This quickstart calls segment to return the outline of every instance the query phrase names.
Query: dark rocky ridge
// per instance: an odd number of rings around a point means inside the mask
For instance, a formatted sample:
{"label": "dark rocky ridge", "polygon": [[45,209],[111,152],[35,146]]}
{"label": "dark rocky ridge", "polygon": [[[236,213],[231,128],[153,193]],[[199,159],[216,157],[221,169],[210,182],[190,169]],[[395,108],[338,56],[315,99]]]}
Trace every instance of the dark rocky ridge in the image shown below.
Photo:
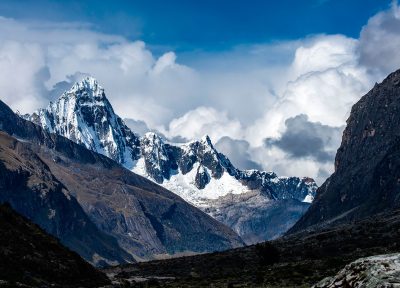
{"label": "dark rocky ridge", "polygon": [[337,152],[335,163],[335,171],[318,190],[316,198],[308,211],[299,221],[291,231],[298,231],[314,225],[332,225],[336,222],[344,222],[362,218],[382,211],[399,208],[400,204],[400,76],[400,69],[387,77],[382,83],[378,84],[357,102],[353,107],[344,132],[341,145]]}
{"label": "dark rocky ridge", "polygon": [[0,202],[8,202],[20,213],[39,225],[49,233],[61,239],[62,243],[78,253],[88,261],[96,265],[103,265],[107,263],[114,264],[134,261],[133,257],[118,246],[117,240],[99,230],[89,218],[76,200],[70,193],[67,188],[54,177],[49,168],[31,148],[25,143],[21,143],[0,130]]}
{"label": "dark rocky ridge", "polygon": [[[33,152],[70,194],[76,198],[85,212],[102,233],[110,234],[118,240],[118,244],[135,257],[147,259],[159,254],[186,252],[203,252],[221,250],[239,246],[244,243],[232,230],[190,205],[174,194],[152,182],[127,170],[109,158],[89,150],[61,136],[48,133],[38,126],[15,115],[5,104],[0,101],[0,129],[18,138],[18,145],[28,146]],[[56,212],[58,207],[53,207]],[[61,225],[65,222],[60,221]]]}
{"label": "dark rocky ridge", "polygon": [[0,278],[2,287],[22,287],[18,285],[21,284],[28,285],[23,287],[97,287],[106,285],[110,283],[107,277],[82,259],[75,253],[62,246],[57,239],[49,235],[36,225],[24,217],[18,214],[8,205],[2,204],[0,208]]}

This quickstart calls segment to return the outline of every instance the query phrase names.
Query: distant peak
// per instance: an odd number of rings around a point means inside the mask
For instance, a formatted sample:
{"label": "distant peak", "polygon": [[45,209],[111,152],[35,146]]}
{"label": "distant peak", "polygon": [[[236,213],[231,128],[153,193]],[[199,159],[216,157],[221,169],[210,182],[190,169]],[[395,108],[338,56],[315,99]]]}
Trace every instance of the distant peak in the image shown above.
{"label": "distant peak", "polygon": [[[75,83],[72,87],[67,93],[71,93],[78,94],[77,96],[83,95],[84,94],[85,96],[94,97],[103,96],[104,92],[104,91],[103,87],[99,85],[97,80],[94,77],[90,76],[86,76],[80,81]],[[87,93],[82,93],[85,92]]]}
{"label": "distant peak", "polygon": [[209,136],[210,135],[205,134],[207,135],[205,135],[201,138],[201,142],[202,142],[210,146],[213,146],[212,142]]}
{"label": "distant peak", "polygon": [[315,183],[315,180],[313,178],[309,177],[304,177],[301,179],[305,182],[303,183],[310,184],[310,183],[313,184]]}
{"label": "distant peak", "polygon": [[155,138],[158,136],[153,132],[146,132],[144,136],[146,138]]}
{"label": "distant peak", "polygon": [[163,143],[163,141],[161,137],[157,134],[153,132],[148,132],[142,137],[152,142],[156,142]]}
{"label": "distant peak", "polygon": [[98,83],[97,79],[93,78],[95,77],[89,76],[85,76],[80,82],[90,83],[92,84],[96,84]]}
{"label": "distant peak", "polygon": [[77,82],[74,86],[76,85],[82,87],[92,88],[97,89],[95,88],[99,87],[97,79],[91,76],[85,76],[81,81]]}

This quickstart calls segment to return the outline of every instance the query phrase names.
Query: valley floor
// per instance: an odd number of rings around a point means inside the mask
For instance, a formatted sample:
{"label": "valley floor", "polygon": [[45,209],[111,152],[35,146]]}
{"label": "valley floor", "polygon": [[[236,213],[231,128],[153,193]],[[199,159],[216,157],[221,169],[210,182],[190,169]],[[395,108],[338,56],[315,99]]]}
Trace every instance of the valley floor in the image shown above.
{"label": "valley floor", "polygon": [[119,283],[134,287],[309,287],[317,283],[326,277],[334,275],[346,265],[355,260],[367,256],[400,252],[400,210],[389,213],[377,215],[360,222],[323,229],[317,232],[307,231],[284,237],[274,241],[223,252],[164,260],[147,262],[105,269],[104,272],[111,276],[115,284]]}

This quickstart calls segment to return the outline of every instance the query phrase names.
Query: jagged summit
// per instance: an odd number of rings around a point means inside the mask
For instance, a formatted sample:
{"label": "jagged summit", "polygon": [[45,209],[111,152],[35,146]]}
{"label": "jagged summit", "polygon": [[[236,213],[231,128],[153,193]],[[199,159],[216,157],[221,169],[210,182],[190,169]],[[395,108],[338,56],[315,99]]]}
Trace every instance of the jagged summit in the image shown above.
{"label": "jagged summit", "polygon": [[213,146],[211,139],[210,139],[209,135],[205,134],[201,139],[200,141],[207,144],[211,146]]}
{"label": "jagged summit", "polygon": [[[177,194],[192,204],[202,209],[240,233],[250,228],[242,229],[244,225],[257,226],[263,221],[257,219],[255,223],[251,223],[254,219],[238,219],[233,222],[229,220],[236,212],[215,210],[215,206],[227,209],[236,205],[225,205],[226,199],[244,205],[251,204],[253,211],[259,210],[256,217],[264,217],[267,208],[265,202],[293,199],[296,207],[287,220],[284,227],[279,228],[278,234],[287,229],[289,224],[298,219],[304,212],[308,204],[313,199],[316,188],[315,182],[295,177],[280,178],[275,173],[260,171],[243,171],[235,167],[226,156],[216,150],[209,136],[205,135],[199,140],[176,145],[163,140],[159,135],[153,132],[148,132],[142,138],[130,130],[115,112],[106,97],[104,90],[93,77],[86,77],[62,95],[58,100],[28,117],[28,120],[35,122],[50,132],[56,133],[66,137],[77,143],[106,156],[120,163],[133,172],[148,178]],[[249,195],[250,191],[252,196],[242,200],[243,195]],[[260,236],[257,240],[264,240],[266,236]],[[256,208],[253,203],[259,203]],[[264,229],[270,229],[263,224]]]}
{"label": "jagged summit", "polygon": [[80,81],[74,84],[69,91],[65,92],[64,95],[71,95],[91,97],[91,98],[98,97],[105,97],[104,88],[98,84],[98,82],[94,77],[90,76],[86,76]]}
{"label": "jagged summit", "polygon": [[144,136],[142,137],[148,139],[150,139],[148,140],[152,139],[152,141],[159,141],[164,142],[161,137],[157,134],[153,132],[146,132]]}
{"label": "jagged summit", "polygon": [[[74,106],[79,105],[88,105],[107,106],[112,109],[112,107],[107,98],[104,91],[104,88],[98,84],[98,82],[95,78],[90,76],[86,76],[79,81],[73,84],[71,88],[63,93],[55,102],[65,101]],[[76,107],[77,110],[80,107]],[[53,103],[51,101],[50,105]]]}
{"label": "jagged summit", "polygon": [[65,92],[54,102],[49,104],[47,108],[38,110],[27,118],[33,122],[40,125],[49,132],[59,134],[66,137],[79,144],[81,144],[92,150],[104,155],[124,165],[131,165],[131,162],[137,158],[139,142],[138,136],[131,132],[120,117],[116,115],[102,88],[98,83],[96,79],[92,77],[85,77],[81,81],[74,84],[71,89]]}

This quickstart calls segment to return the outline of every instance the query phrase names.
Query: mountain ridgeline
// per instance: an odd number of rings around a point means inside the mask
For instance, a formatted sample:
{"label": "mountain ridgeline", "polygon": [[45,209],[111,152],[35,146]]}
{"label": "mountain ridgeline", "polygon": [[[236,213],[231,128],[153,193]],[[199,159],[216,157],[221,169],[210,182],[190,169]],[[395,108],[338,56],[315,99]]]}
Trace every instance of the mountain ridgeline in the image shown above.
{"label": "mountain ridgeline", "polygon": [[208,136],[204,136],[201,140],[182,144],[173,144],[150,132],[141,137],[130,130],[115,113],[102,88],[93,77],[87,77],[67,91],[57,100],[45,109],[41,109],[31,115],[27,115],[23,117],[41,126],[45,131],[58,134],[114,160],[130,170],[149,179],[173,192],[234,230],[249,244],[277,237],[288,230],[304,213],[313,199],[317,186],[312,178],[278,177],[275,173],[253,170],[241,170],[236,168],[226,156],[216,150]]}
{"label": "mountain ridgeline", "polygon": [[230,229],[189,204],[173,193],[146,179],[131,172],[109,158],[94,152],[59,135],[49,133],[38,126],[17,116],[0,100],[0,201],[10,203],[15,210],[43,228],[49,233],[59,238],[63,244],[79,254],[88,261],[99,266],[131,262],[180,253],[197,253],[228,249],[243,245],[242,240]]}
{"label": "mountain ridgeline", "polygon": [[347,121],[347,126],[343,134],[342,143],[336,155],[335,171],[317,191],[315,199],[306,213],[285,235],[269,242],[217,253],[134,264],[116,268],[111,268],[105,272],[127,279],[131,277],[168,277],[160,283],[172,287],[317,287],[323,288],[344,287],[398,287],[400,283],[400,139],[400,69],[387,77],[382,83],[378,84],[355,104]]}
{"label": "mountain ridgeline", "polygon": [[[395,287],[399,285],[400,227],[400,70],[391,74],[353,106],[336,158],[335,171],[316,192],[315,199],[307,210],[317,188],[311,179],[281,178],[272,173],[257,171],[242,171],[234,167],[224,155],[215,150],[209,137],[179,145],[170,144],[152,132],[140,137],[129,130],[112,109],[101,88],[93,78],[87,78],[74,86],[46,109],[26,117],[38,125],[17,116],[0,100],[0,202],[7,202],[27,219],[18,215],[8,205],[0,205],[1,257],[0,272],[8,274],[0,283],[13,287],[17,279],[32,286],[90,287],[109,284],[107,278],[29,221],[39,224],[45,231],[59,238],[60,242],[98,266],[120,263],[125,265],[103,268],[115,287],[137,286],[184,287]],[[136,262],[172,255],[227,250],[226,251],[154,261]],[[268,242],[242,247],[244,241],[222,221],[241,234],[248,243],[274,238],[290,229],[284,236]],[[209,215],[189,204],[178,195],[198,206]],[[173,193],[156,183],[176,189]],[[291,222],[300,217],[299,221],[291,228]]]}

